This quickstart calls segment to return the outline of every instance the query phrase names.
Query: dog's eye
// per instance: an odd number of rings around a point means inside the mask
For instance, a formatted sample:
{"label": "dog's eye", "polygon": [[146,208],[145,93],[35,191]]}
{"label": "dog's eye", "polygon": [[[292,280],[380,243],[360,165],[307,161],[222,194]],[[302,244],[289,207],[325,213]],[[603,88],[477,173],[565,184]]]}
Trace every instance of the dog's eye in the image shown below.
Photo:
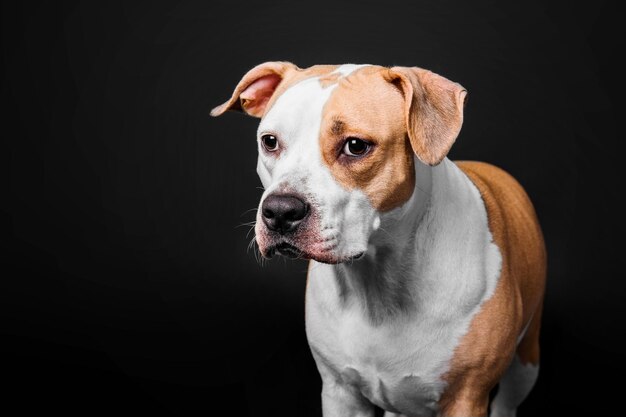
{"label": "dog's eye", "polygon": [[356,157],[365,155],[369,151],[370,147],[371,147],[369,143],[361,139],[355,138],[348,138],[345,143],[343,151],[346,155]]}
{"label": "dog's eye", "polygon": [[261,141],[264,148],[269,152],[273,152],[277,150],[278,148],[278,143],[277,138],[273,135],[266,134],[261,137]]}

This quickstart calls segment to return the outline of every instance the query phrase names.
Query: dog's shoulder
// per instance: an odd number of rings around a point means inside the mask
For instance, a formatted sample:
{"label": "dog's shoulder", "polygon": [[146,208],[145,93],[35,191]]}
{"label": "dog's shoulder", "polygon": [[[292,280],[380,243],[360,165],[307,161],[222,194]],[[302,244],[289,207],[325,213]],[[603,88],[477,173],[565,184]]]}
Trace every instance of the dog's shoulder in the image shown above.
{"label": "dog's shoulder", "polygon": [[464,161],[456,163],[478,189],[484,202],[488,216],[489,225],[494,241],[500,249],[503,259],[503,269],[510,274],[510,278],[516,281],[516,285],[519,290],[524,307],[523,321],[526,322],[534,312],[536,305],[542,297],[546,271],[546,255],[544,241],[535,210],[528,196],[522,186],[509,174],[496,166],[482,162]]}
{"label": "dog's shoulder", "polygon": [[469,178],[478,189],[484,202],[489,218],[489,226],[496,240],[509,232],[511,228],[515,228],[522,223],[532,220],[536,222],[536,216],[531,202],[521,185],[512,176],[502,169],[488,163],[472,161],[456,161],[457,165]]}
{"label": "dog's shoulder", "polygon": [[489,227],[495,242],[502,252],[503,260],[514,277],[519,280],[526,281],[519,283],[523,291],[528,290],[530,294],[542,293],[536,288],[523,288],[529,285],[541,285],[545,274],[546,256],[543,238],[535,210],[528,196],[520,183],[504,170],[488,163],[469,161],[458,161],[457,165],[468,177],[479,191],[484,202],[488,217]]}

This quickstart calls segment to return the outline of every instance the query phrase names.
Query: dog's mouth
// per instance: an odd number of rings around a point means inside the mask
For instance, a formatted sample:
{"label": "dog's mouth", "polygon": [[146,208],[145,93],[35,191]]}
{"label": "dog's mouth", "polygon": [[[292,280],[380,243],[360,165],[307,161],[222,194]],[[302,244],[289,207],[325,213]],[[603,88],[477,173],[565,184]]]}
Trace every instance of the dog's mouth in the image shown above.
{"label": "dog's mouth", "polygon": [[302,249],[290,243],[284,241],[269,247],[264,257],[271,258],[277,254],[285,256],[292,259],[314,260],[322,263],[333,264],[337,264],[345,262],[354,261],[362,258],[365,254],[365,252],[360,252],[354,255],[339,257],[328,252],[318,253],[312,253]]}
{"label": "dog's mouth", "polygon": [[304,253],[299,249],[295,246],[289,243],[285,242],[281,242],[273,247],[268,251],[268,258],[274,257],[272,256],[277,253],[288,257],[292,259],[302,258]]}

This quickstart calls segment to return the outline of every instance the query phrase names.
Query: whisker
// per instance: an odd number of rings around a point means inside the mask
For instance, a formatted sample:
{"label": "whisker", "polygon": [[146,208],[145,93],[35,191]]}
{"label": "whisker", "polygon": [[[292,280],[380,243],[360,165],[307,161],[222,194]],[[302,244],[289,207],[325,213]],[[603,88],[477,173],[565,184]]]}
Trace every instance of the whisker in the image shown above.
{"label": "whisker", "polygon": [[247,226],[254,226],[256,223],[256,221],[252,221],[248,222],[241,223],[238,225],[234,226],[234,228],[237,228]]}
{"label": "whisker", "polygon": [[253,237],[249,242],[247,246],[248,251],[252,246],[255,240],[256,240],[256,236],[253,236]]}
{"label": "whisker", "polygon": [[[253,225],[250,225],[250,228],[246,234],[246,238],[248,238],[251,231],[252,233],[255,229],[255,224],[251,224]],[[255,234],[254,236],[256,236]]]}
{"label": "whisker", "polygon": [[244,212],[240,214],[240,218],[241,217],[252,211],[258,211],[258,207],[256,207],[249,209],[244,211]]}
{"label": "whisker", "polygon": [[261,254],[256,243],[256,235],[254,235],[252,239],[250,241],[247,247],[247,252],[249,252],[251,248],[252,249],[254,254],[255,260],[262,268],[264,265],[265,259]]}

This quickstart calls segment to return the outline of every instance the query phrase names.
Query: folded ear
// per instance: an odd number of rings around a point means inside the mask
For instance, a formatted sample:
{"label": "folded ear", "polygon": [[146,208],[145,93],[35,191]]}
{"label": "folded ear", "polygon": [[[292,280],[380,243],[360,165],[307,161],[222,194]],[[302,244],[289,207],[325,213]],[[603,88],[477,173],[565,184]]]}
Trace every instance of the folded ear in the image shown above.
{"label": "folded ear", "polygon": [[221,105],[216,107],[210,112],[211,116],[218,116],[229,110],[233,110],[242,111],[252,116],[261,117],[264,113],[266,107],[277,87],[288,72],[300,69],[293,64],[288,62],[266,62],[255,67],[246,73],[236,87],[230,99]]}
{"label": "folded ear", "polygon": [[426,164],[433,166],[438,164],[445,158],[461,129],[463,118],[463,107],[466,100],[467,91],[460,85],[430,71],[415,67],[394,67],[389,69],[388,80],[396,85],[403,93],[405,100],[405,118],[409,139],[413,149],[419,159]]}

